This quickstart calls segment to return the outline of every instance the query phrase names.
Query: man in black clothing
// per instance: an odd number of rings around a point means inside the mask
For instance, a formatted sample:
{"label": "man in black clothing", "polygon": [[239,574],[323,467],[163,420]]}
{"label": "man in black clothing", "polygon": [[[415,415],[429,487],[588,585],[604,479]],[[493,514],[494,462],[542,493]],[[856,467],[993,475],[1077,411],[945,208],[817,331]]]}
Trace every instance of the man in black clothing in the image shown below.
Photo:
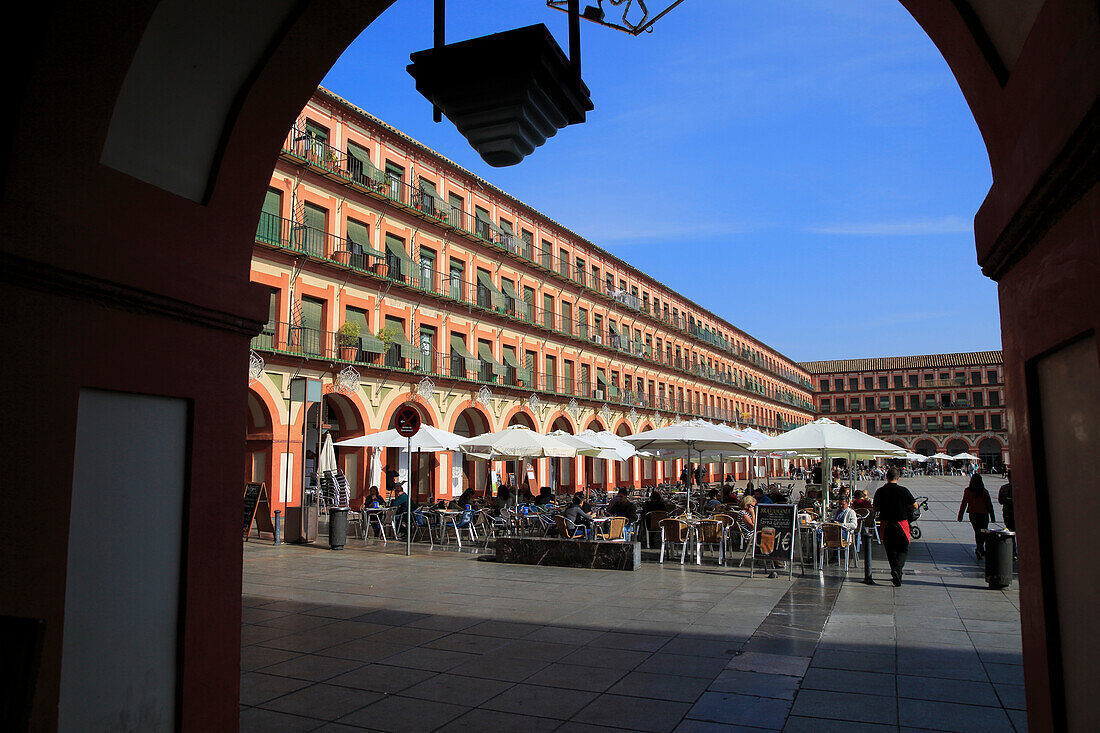
{"label": "man in black clothing", "polygon": [[901,585],[902,572],[906,561],[910,538],[908,518],[910,509],[916,509],[916,500],[908,489],[897,484],[898,474],[896,468],[890,468],[886,475],[886,483],[875,492],[873,504],[880,527],[881,538],[891,569],[892,581],[895,587]]}
{"label": "man in black clothing", "polygon": [[628,524],[633,523],[637,518],[637,507],[630,501],[628,488],[621,487],[616,496],[607,506],[606,512],[608,516],[621,516],[626,518]]}

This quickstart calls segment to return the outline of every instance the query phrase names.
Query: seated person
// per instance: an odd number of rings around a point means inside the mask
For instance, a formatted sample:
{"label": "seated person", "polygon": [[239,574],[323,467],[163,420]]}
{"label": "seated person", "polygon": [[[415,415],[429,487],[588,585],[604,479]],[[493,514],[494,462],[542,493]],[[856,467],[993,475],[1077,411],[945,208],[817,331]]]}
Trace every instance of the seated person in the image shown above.
{"label": "seated person", "polygon": [[511,498],[511,493],[509,489],[506,485],[501,485],[495,498],[492,502],[492,510],[491,512],[493,516],[500,516],[502,510],[514,505]]}
{"label": "seated person", "polygon": [[712,512],[720,503],[718,490],[714,489],[710,489],[707,493],[707,500],[704,504],[703,509],[708,512]]}
{"label": "seated person", "polygon": [[385,500],[380,495],[378,487],[379,486],[373,485],[369,487],[368,494],[365,500],[365,507],[370,508],[375,508],[383,506],[385,504]]}
{"label": "seated person", "polygon": [[589,533],[593,518],[587,513],[583,509],[581,505],[583,498],[581,492],[574,495],[571,505],[566,510],[563,517],[569,522],[577,526],[582,527]]}
{"label": "seated person", "polygon": [[396,481],[394,491],[395,492],[388,505],[391,508],[399,509],[398,514],[403,514],[408,501],[408,497],[404,490],[403,481]]}
{"label": "seated person", "polygon": [[670,507],[666,504],[658,490],[654,489],[647,501],[643,503],[642,510],[643,514],[647,514],[653,511],[670,511]]}
{"label": "seated person", "polygon": [[475,493],[472,488],[468,488],[456,499],[452,500],[448,506],[448,508],[455,510],[464,510],[468,506],[472,506],[475,500]]}
{"label": "seated person", "polygon": [[863,509],[861,508],[873,509],[873,504],[868,497],[866,490],[859,489],[855,491],[855,497],[851,504],[852,509]]}
{"label": "seated person", "polygon": [[627,519],[627,523],[633,523],[637,518],[637,509],[633,503],[629,500],[629,490],[625,487],[620,487],[616,495],[608,505],[606,510],[607,516],[621,516]]}
{"label": "seated person", "polygon": [[535,504],[535,498],[528,486],[524,485],[524,487],[519,491],[518,504]]}
{"label": "seated person", "polygon": [[721,503],[726,504],[734,504],[737,500],[735,487],[731,485],[725,485],[722,490],[721,499]]}
{"label": "seated person", "polygon": [[838,501],[838,507],[833,513],[831,521],[842,526],[852,534],[858,529],[858,518],[854,510],[850,508],[849,499],[845,496],[841,496]]}
{"label": "seated person", "polygon": [[757,504],[774,504],[774,502],[764,493],[762,489],[758,487],[754,490],[753,495],[755,499]]}
{"label": "seated person", "polygon": [[542,506],[554,503],[554,497],[549,487],[541,487],[539,496],[533,502],[538,506]]}
{"label": "seated person", "polygon": [[756,500],[752,495],[746,494],[741,500],[738,512],[737,520],[745,526],[751,529],[755,527],[755,512]]}
{"label": "seated person", "polygon": [[581,500],[581,507],[584,512],[591,512],[592,508],[591,504],[586,497],[582,491],[577,491],[574,496],[574,501],[579,497]]}

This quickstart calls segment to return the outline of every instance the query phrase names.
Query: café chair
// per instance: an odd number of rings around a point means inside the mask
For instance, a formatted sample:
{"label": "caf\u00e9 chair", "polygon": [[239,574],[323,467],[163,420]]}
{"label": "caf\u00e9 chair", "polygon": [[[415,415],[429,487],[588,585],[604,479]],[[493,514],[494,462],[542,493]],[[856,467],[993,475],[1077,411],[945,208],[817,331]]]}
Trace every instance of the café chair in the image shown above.
{"label": "caf\u00e9 chair", "polygon": [[718,564],[724,564],[724,526],[722,522],[712,518],[698,522],[693,529],[695,537],[697,564],[702,564],[703,545],[712,545],[716,547],[719,555]]}
{"label": "caf\u00e9 chair", "polygon": [[842,551],[844,556],[844,572],[846,576],[850,560],[850,549],[853,543],[853,532],[839,524],[833,523],[826,523],[822,525],[824,552],[825,550],[824,560],[828,560],[829,551],[836,551],[838,562]]}
{"label": "caf\u00e9 chair", "polygon": [[624,530],[626,523],[626,517],[615,516],[611,518],[606,522],[598,523],[595,528],[595,539],[599,540],[616,541],[624,541]]}
{"label": "caf\u00e9 chair", "polygon": [[575,524],[567,519],[562,515],[555,515],[554,519],[558,532],[559,537],[569,539],[588,539],[587,530],[583,527]]}
{"label": "caf\u00e9 chair", "polygon": [[683,565],[686,552],[686,548],[690,531],[690,524],[677,519],[668,518],[660,520],[659,524],[662,533],[661,538],[661,549],[659,562],[664,563],[665,551],[666,545],[670,545],[674,543],[682,544],[681,561]]}
{"label": "caf\u00e9 chair", "polygon": [[660,522],[667,517],[667,512],[658,510],[652,511],[645,515],[644,520],[644,525],[646,528],[646,544],[647,550],[650,546],[650,533],[660,531]]}

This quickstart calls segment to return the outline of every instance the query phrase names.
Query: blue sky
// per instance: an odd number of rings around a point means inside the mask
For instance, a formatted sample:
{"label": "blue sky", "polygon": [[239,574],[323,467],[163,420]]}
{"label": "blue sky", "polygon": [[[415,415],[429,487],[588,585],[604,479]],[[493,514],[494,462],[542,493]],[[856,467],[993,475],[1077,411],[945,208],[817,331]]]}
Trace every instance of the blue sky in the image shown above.
{"label": "blue sky", "polygon": [[[410,53],[432,45],[432,0],[399,0],[351,45],[322,84],[797,360],[808,360],[1000,349],[996,285],[981,274],[976,262],[971,221],[992,182],[984,145],[956,82],[935,47],[897,0],[688,0],[658,22],[653,33],[635,37],[582,21],[582,74],[596,105],[584,124],[567,127],[514,168],[486,166],[449,121],[433,124],[430,107],[405,70]],[[539,1],[449,1],[446,39],[451,42],[542,22],[567,49],[567,17]]]}

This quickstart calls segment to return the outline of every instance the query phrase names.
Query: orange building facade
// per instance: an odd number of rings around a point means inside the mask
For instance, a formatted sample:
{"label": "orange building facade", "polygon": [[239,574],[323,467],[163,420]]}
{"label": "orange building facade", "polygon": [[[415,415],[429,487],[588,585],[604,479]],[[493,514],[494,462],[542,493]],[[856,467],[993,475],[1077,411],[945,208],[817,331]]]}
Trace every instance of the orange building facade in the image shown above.
{"label": "orange building facade", "polygon": [[983,470],[996,470],[1009,462],[1004,393],[1003,360],[1000,350],[946,354],[806,362],[801,365],[813,375],[815,383],[815,405],[821,414],[922,455],[972,453],[980,458]]}
{"label": "orange building facade", "polygon": [[[804,368],[651,277],[326,90],[319,89],[283,143],[257,229],[250,279],[269,289],[269,320],[252,343],[246,479],[267,482],[276,503],[297,503],[303,478],[312,475],[318,438],[327,432],[337,441],[390,428],[396,408],[412,401],[427,424],[470,437],[520,423],[542,432],[608,430],[624,436],[694,416],[776,432],[813,420],[812,384]],[[492,470],[503,478],[522,469],[516,465],[488,464],[448,453],[419,455],[409,462],[395,450],[374,457],[365,449],[338,450],[340,466],[358,492],[377,482],[380,465],[388,464],[410,478],[416,499],[449,497],[469,486],[482,491]],[[680,473],[679,462],[631,462],[608,467],[591,459],[542,460],[531,468],[537,485],[564,491],[587,487],[648,486]],[[323,397],[317,405],[292,398],[295,378],[318,380]],[[709,469],[745,477],[743,460]]]}

